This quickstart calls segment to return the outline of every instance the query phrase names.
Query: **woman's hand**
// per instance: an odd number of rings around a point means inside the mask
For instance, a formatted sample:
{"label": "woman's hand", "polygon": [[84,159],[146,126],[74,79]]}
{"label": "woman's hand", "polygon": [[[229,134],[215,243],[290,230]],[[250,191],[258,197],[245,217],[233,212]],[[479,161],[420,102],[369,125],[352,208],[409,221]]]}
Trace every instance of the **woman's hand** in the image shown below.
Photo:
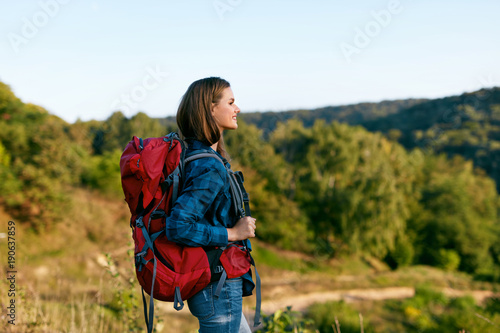
{"label": "woman's hand", "polygon": [[236,224],[231,228],[227,228],[228,236],[228,241],[231,242],[242,240],[249,238],[255,237],[256,219],[250,216],[246,216],[238,220]]}

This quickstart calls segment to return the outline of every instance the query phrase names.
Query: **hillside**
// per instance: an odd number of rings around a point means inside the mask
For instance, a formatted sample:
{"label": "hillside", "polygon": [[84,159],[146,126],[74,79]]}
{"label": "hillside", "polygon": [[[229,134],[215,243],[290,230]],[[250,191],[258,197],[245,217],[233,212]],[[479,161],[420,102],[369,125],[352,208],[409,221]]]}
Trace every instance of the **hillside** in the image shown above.
{"label": "hillside", "polygon": [[[420,148],[427,152],[444,153],[448,156],[461,155],[466,159],[472,160],[475,166],[484,170],[488,175],[494,179],[500,193],[500,87],[495,87],[472,92],[436,99],[409,99],[326,107],[309,110],[297,110],[277,112],[246,112],[239,115],[245,122],[253,125],[262,130],[265,137],[271,134],[279,124],[292,119],[298,120],[307,128],[312,126],[318,120],[323,120],[328,124],[335,121],[355,126],[360,125],[372,132],[381,132],[387,137],[401,144],[407,149]],[[174,117],[158,119],[162,125],[174,129],[176,126]]]}
{"label": "hillside", "polygon": [[[492,180],[470,162],[458,157],[450,159],[430,151],[416,149],[409,151],[398,143],[388,139],[378,132],[370,133],[362,127],[336,122],[316,122],[309,128],[295,118],[277,124],[272,133],[241,120],[238,131],[226,132],[225,139],[233,167],[244,170],[256,217],[263,222],[258,237],[282,248],[335,257],[352,254],[371,255],[395,267],[413,264],[424,264],[457,269],[471,273],[488,275],[492,280],[500,267],[500,229],[498,214],[499,198]],[[160,136],[171,130],[141,112],[129,119],[117,111],[105,121],[92,121],[69,124],[40,107],[20,101],[6,85],[0,85],[0,152],[0,174],[4,180],[0,185],[0,204],[15,218],[37,231],[54,228],[64,215],[67,196],[76,188],[92,189],[114,198],[122,197],[118,162],[123,148],[134,134],[141,137]],[[466,95],[458,99],[453,98],[418,103],[414,100],[381,104],[376,108],[390,117],[405,114],[423,104],[436,107],[456,101],[461,106],[469,100]],[[485,119],[482,115],[495,110],[491,104],[497,101],[498,89],[494,89],[477,108],[478,120]],[[376,117],[364,115],[365,119]]]}
{"label": "hillside", "polygon": [[[498,321],[496,300],[492,297],[500,280],[500,199],[493,180],[467,160],[416,148],[411,151],[379,132],[369,132],[365,128],[338,122],[316,122],[308,127],[296,119],[288,119],[271,130],[259,128],[242,120],[237,131],[227,132],[224,137],[233,169],[244,171],[246,187],[251,196],[252,212],[259,222],[254,252],[265,283],[265,301],[295,302],[294,293],[301,299],[324,293],[327,300],[356,298],[361,293],[388,294],[383,288],[413,288],[415,296],[407,300],[376,304],[377,312],[365,320],[380,332],[401,332],[398,328],[385,329],[393,322],[420,332],[426,327],[441,327],[443,315],[451,321],[464,317],[468,321],[452,328],[483,325],[472,313]],[[39,106],[21,102],[6,84],[0,84],[0,218],[16,223],[19,265],[18,293],[20,326],[21,332],[70,331],[109,332],[140,329],[141,325],[140,297],[134,280],[128,216],[121,189],[119,163],[123,148],[133,135],[144,137],[161,136],[172,130],[141,112],[129,118],[117,111],[106,120],[68,123]],[[365,302],[348,305],[338,302],[315,306],[308,299],[303,304],[307,316],[330,330],[332,310],[339,311],[344,318],[357,318],[357,310],[366,313]],[[446,293],[449,288],[474,295],[489,293],[487,299],[454,298]],[[190,329],[189,317],[165,316],[176,327]],[[400,113],[396,104],[392,104],[391,118]],[[5,257],[5,238],[0,238],[1,254]],[[1,297],[2,307],[10,300],[5,293]],[[0,233],[6,234],[7,224],[3,223]],[[345,298],[336,291],[344,289]],[[4,278],[2,288],[8,284]]]}
{"label": "hillside", "polygon": [[[383,101],[378,103],[361,103],[349,105],[335,106],[331,106],[310,110],[295,110],[276,112],[244,112],[239,115],[246,123],[255,125],[257,127],[264,130],[268,133],[272,132],[280,122],[285,122],[291,119],[297,119],[304,123],[304,127],[311,127],[317,119],[321,119],[329,123],[333,121],[345,122],[351,125],[357,125],[372,120],[381,118],[398,113],[403,110],[427,101],[427,99],[408,99],[404,100]],[[171,126],[175,127],[175,117],[172,116],[164,118],[157,118],[163,126]]]}
{"label": "hillside", "polygon": [[[105,333],[131,331],[138,332],[144,329],[141,292],[134,276],[127,214],[128,210],[123,201],[108,198],[92,191],[78,190],[67,198],[70,202],[68,214],[60,223],[58,229],[37,233],[21,225],[17,230],[19,267],[16,303],[17,309],[16,326],[8,325],[2,314],[0,326],[1,332],[96,332]],[[259,241],[254,241],[254,254],[263,283],[263,313],[269,315],[288,306],[305,314],[315,309],[317,317],[321,312],[320,305],[328,308],[335,304],[341,307],[334,311],[346,331],[353,313],[362,313],[365,320],[365,331],[380,332],[400,332],[400,328],[414,323],[414,318],[403,310],[411,304],[421,311],[429,311],[421,298],[432,290],[430,297],[438,296],[447,302],[467,302],[464,311],[474,311],[494,320],[494,325],[500,324],[500,315],[488,311],[493,296],[498,295],[499,285],[475,280],[467,274],[445,271],[424,266],[409,267],[394,271],[374,258],[353,256],[341,259],[325,260],[325,258],[281,249]],[[177,312],[171,304],[156,301],[156,332],[194,332],[197,324],[187,309]],[[251,297],[244,301],[245,316],[251,319],[255,298]],[[472,325],[489,328],[494,327],[476,316]],[[453,305],[442,309],[457,316],[465,316]],[[10,301],[6,293],[1,293],[0,303],[3,307]],[[13,219],[0,208],[0,218],[5,221]],[[2,291],[7,286],[5,279],[1,280]],[[6,246],[5,239],[0,238],[2,249]],[[1,225],[0,233],[6,232],[6,225]],[[418,327],[407,332],[418,332]],[[469,319],[475,316],[465,315]]]}
{"label": "hillside", "polygon": [[398,113],[413,106],[428,101],[425,99],[408,99],[402,100],[384,101],[376,103],[361,103],[350,105],[332,106],[310,110],[301,110],[277,112],[245,113],[241,114],[241,118],[248,123],[253,124],[262,129],[267,129],[270,133],[274,130],[278,122],[285,122],[291,119],[297,119],[303,122],[305,127],[311,127],[317,119],[321,119],[328,123],[335,121],[346,123],[352,125],[362,124],[366,122],[387,117]]}

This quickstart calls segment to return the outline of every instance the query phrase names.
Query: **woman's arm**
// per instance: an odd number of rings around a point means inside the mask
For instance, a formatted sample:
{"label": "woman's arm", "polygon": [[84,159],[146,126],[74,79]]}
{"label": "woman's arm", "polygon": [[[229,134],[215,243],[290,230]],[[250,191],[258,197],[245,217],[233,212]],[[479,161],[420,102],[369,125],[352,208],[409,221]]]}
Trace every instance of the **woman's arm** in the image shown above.
{"label": "woman's arm", "polygon": [[168,239],[172,241],[190,246],[226,246],[228,242],[228,232],[225,227],[209,225],[202,223],[197,223],[203,218],[207,211],[213,204],[217,196],[224,186],[224,178],[226,171],[219,161],[213,158],[202,158],[197,160],[190,162],[183,188],[178,198],[172,207],[170,215],[166,221],[166,234]]}

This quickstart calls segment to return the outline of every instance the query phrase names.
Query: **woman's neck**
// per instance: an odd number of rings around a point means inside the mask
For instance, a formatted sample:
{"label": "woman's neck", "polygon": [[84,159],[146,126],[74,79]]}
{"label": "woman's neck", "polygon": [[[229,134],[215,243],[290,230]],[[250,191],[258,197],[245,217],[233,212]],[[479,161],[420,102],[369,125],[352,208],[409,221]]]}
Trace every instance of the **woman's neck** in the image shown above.
{"label": "woman's neck", "polygon": [[218,146],[218,142],[217,142],[210,147],[215,151],[217,151]]}

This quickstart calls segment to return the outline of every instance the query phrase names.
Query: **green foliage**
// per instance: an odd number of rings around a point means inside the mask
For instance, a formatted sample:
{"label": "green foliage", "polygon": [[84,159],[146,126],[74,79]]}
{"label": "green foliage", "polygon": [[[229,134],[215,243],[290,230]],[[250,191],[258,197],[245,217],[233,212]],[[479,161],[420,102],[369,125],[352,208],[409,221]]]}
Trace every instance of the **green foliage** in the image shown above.
{"label": "green foliage", "polygon": [[[308,308],[304,317],[309,321],[311,330],[318,332],[330,332],[354,333],[365,332],[369,333],[380,332],[415,332],[432,333],[483,332],[496,332],[500,324],[500,314],[498,310],[498,299],[488,299],[484,307],[478,306],[473,297],[469,296],[454,298],[449,298],[429,287],[421,286],[416,289],[415,297],[404,300],[394,300],[372,303],[364,315],[357,309],[367,309],[365,303],[347,303],[343,301],[336,302],[316,303]],[[276,329],[270,329],[258,332],[291,332],[282,328],[290,321],[281,319],[283,311],[280,310],[266,318],[271,321],[276,318],[282,326],[275,325]],[[272,327],[268,321],[266,328]]]}
{"label": "green foliage", "polygon": [[121,112],[115,112],[99,127],[95,129],[95,138],[93,143],[93,147],[96,154],[101,154],[107,151],[112,151],[116,149],[123,149],[125,145],[132,137],[128,120]]}
{"label": "green foliage", "polygon": [[442,248],[437,251],[437,255],[436,256],[435,261],[438,267],[442,268],[448,271],[453,271],[457,269],[459,267],[460,263],[460,258],[459,254],[455,251]]}
{"label": "green foliage", "polygon": [[21,190],[22,184],[17,178],[11,169],[11,156],[0,141],[0,179],[3,179],[0,183],[0,198],[2,198],[7,206],[12,206],[16,204],[19,193]]}
{"label": "green foliage", "polygon": [[[148,116],[144,112],[139,112],[128,120],[128,126],[130,129],[130,135],[124,143],[126,144],[129,140],[130,141],[133,135],[144,138],[151,137],[159,137],[163,136],[167,134],[164,127],[160,125],[159,121]],[[123,150],[124,145],[118,147]]]}
{"label": "green foliage", "polygon": [[361,123],[370,123],[379,120],[382,122],[393,115],[397,115],[415,106],[429,101],[425,99],[407,99],[405,100],[384,101],[377,103],[363,103],[351,105],[334,106],[321,108],[312,110],[303,110],[279,112],[269,112],[241,113],[240,118],[250,124],[256,125],[259,128],[265,129],[270,133],[274,131],[279,123],[284,123],[292,119],[297,119],[307,127],[312,126],[319,118],[328,123],[335,121],[346,123],[352,125],[357,125]]}
{"label": "green foliage", "polygon": [[476,303],[474,298],[471,296],[463,296],[465,297],[460,297],[454,298],[450,300],[449,305],[450,307],[455,308],[459,310],[472,310],[476,307]]}
{"label": "green foliage", "polygon": [[259,243],[253,245],[252,255],[256,262],[260,264],[266,265],[273,268],[294,271],[300,272],[304,272],[309,270],[313,270],[318,268],[314,262],[301,260],[300,258],[288,258],[281,256],[274,251]]}
{"label": "green foliage", "polygon": [[479,174],[475,174],[472,168],[472,163],[456,156],[451,162],[442,155],[437,157],[429,156],[425,161],[422,177],[417,184],[417,190],[420,194],[419,208],[415,209],[409,224],[412,233],[417,235],[415,240],[418,262],[434,265],[443,265],[442,259],[447,263],[451,257],[444,252],[440,253],[440,249],[453,250],[460,256],[460,269],[469,272],[478,272],[491,269],[492,261],[490,250],[498,239],[497,232],[497,214],[498,196],[495,189],[495,185],[490,179]]}
{"label": "green foliage", "polygon": [[295,333],[311,333],[315,332],[314,325],[313,321],[309,319],[304,319],[301,313],[296,311],[292,311],[290,306],[283,310],[279,310],[274,313],[270,315],[263,315],[263,329],[256,330],[256,332],[263,333],[271,332],[280,333],[288,332]]}
{"label": "green foliage", "polygon": [[500,321],[500,316],[492,315],[488,311],[488,306],[484,309],[476,305],[474,298],[467,296],[455,298],[447,298],[443,294],[426,287],[421,287],[416,289],[416,294],[414,298],[398,303],[395,307],[391,307],[391,311],[403,311],[406,324],[411,328],[411,332],[415,331],[429,333],[448,332],[453,333],[458,332],[463,330],[473,332],[492,332],[496,324],[494,323]]}
{"label": "green foliage", "polygon": [[67,124],[59,118],[49,115],[47,111],[35,105],[22,103],[16,99],[10,99],[10,104],[3,100],[3,115],[0,121],[1,128],[0,137],[0,142],[5,149],[5,156],[2,160],[0,173],[5,181],[2,186],[2,191],[0,199],[14,216],[22,221],[28,221],[36,229],[43,229],[59,219],[61,213],[67,208],[64,199],[65,186],[77,184],[84,156],[78,153],[80,148],[68,140],[66,134]]}
{"label": "green foliage", "polygon": [[286,122],[294,118],[303,123],[305,127],[311,127],[319,118],[329,124],[336,121],[353,125],[360,125],[373,132],[377,131],[383,133],[391,140],[396,140],[407,149],[421,148],[427,152],[445,152],[448,156],[459,154],[473,161],[475,166],[482,168],[486,173],[496,181],[498,191],[500,191],[500,174],[498,170],[498,161],[500,157],[500,88],[496,87],[456,96],[447,97],[435,100],[413,99],[390,101],[385,101],[378,103],[363,103],[310,110],[299,110],[295,111],[242,114],[241,118],[259,128],[267,129],[267,133],[273,133],[280,122]]}
{"label": "green foliage", "polygon": [[335,123],[328,125],[318,121],[312,128],[306,129],[298,121],[291,121],[285,124],[279,124],[271,137],[271,142],[293,167],[295,171],[296,187],[296,199],[307,214],[316,237],[331,244],[335,252],[347,247],[353,252],[364,252],[382,258],[394,247],[395,239],[404,232],[406,219],[409,213],[407,198],[411,198],[412,171],[404,151],[399,145],[390,142],[378,135],[371,134],[360,128],[353,128],[346,125]]}
{"label": "green foliage", "polygon": [[485,303],[485,311],[491,315],[499,314],[500,316],[500,298],[498,297],[491,297],[493,298],[488,298]]}
{"label": "green foliage", "polygon": [[[123,321],[128,332],[137,332],[142,331],[144,325],[141,320],[140,316],[142,312],[140,308],[141,301],[140,296],[137,290],[137,284],[135,278],[122,276],[117,270],[113,259],[109,253],[105,253],[108,265],[107,266],[107,271],[114,282],[114,287],[113,300],[106,306],[115,312],[116,318],[118,320]],[[127,251],[130,267],[133,267],[133,250]],[[131,276],[134,276],[134,272],[131,272]]]}
{"label": "green foliage", "polygon": [[[499,213],[500,201],[494,181],[485,175],[493,170],[475,168],[473,162],[460,157],[432,154],[433,149],[407,151],[394,140],[407,144],[409,136],[414,140],[430,140],[432,146],[479,144],[484,146],[474,151],[474,159],[483,158],[485,162],[498,159],[500,150],[499,104],[492,102],[499,91],[491,89],[477,105],[469,101],[482,97],[477,94],[460,97],[449,118],[461,125],[443,124],[437,115],[415,119],[417,113],[429,106],[428,101],[402,101],[362,105],[352,108],[338,108],[339,114],[325,121],[315,121],[316,116],[333,111],[325,109],[314,115],[303,110],[294,115],[264,114],[246,117],[250,123],[268,124],[262,128],[240,121],[239,130],[225,133],[227,148],[233,158],[233,169],[244,171],[254,216],[258,219],[257,237],[285,249],[296,250],[324,257],[358,254],[383,259],[394,268],[413,264],[429,264],[451,270],[457,269],[476,274],[477,278],[495,280],[500,276],[500,236]],[[92,188],[116,198],[122,196],[119,172],[119,158],[123,149],[132,136],[151,137],[165,135],[167,127],[172,130],[172,121],[161,122],[141,112],[129,119],[117,111],[104,121],[76,122],[70,125],[36,105],[22,103],[5,84],[0,83],[0,202],[12,216],[38,229],[50,227],[68,210],[67,194],[77,186]],[[378,123],[393,141],[387,140],[381,132],[371,133],[361,127],[355,127],[331,121],[336,117],[352,123],[362,120],[373,125]],[[399,123],[400,119],[412,120],[404,126]],[[380,120],[393,119],[386,124]]]}
{"label": "green foliage", "polygon": [[294,188],[291,169],[280,155],[276,154],[273,147],[262,139],[262,132],[253,126],[246,126],[244,122],[240,122],[238,131],[228,132],[225,139],[229,152],[234,158],[233,169],[242,169],[247,180],[245,186],[251,197],[252,211],[259,222],[259,227],[256,234],[261,239],[287,249],[309,252],[313,249],[310,242],[312,234],[308,227],[308,220],[306,215],[301,211],[297,202],[292,200]]}
{"label": "green foliage", "polygon": [[166,135],[165,127],[161,126],[159,121],[155,119],[149,118],[146,114],[141,112],[129,119],[124,116],[121,112],[114,112],[107,120],[102,123],[96,123],[91,127],[91,131],[94,135],[92,145],[94,152],[98,155],[116,150],[123,150],[126,145],[134,136],[146,138],[149,137],[160,137]]}
{"label": "green foliage", "polygon": [[274,146],[263,139],[263,131],[258,129],[252,125],[247,125],[240,120],[238,130],[225,133],[224,139],[230,154],[239,164],[253,169],[266,180],[265,188],[270,191],[277,194],[283,194],[289,197],[293,197],[293,173],[290,167],[281,154],[276,154]]}
{"label": "green foliage", "polygon": [[0,201],[11,214],[22,222],[28,222],[34,229],[39,230],[50,227],[57,222],[68,208],[67,196],[72,187],[83,185],[97,189],[114,197],[122,197],[119,173],[119,158],[125,145],[131,138],[133,133],[140,136],[164,136],[160,123],[141,112],[128,120],[119,111],[103,122],[92,121],[88,122],[78,121],[71,125],[59,118],[51,115],[41,107],[30,104],[25,104],[15,97],[8,86],[0,83],[0,164],[0,176],[2,180],[0,187]]}
{"label": "green foliage", "polygon": [[10,87],[2,82],[0,82],[0,114],[1,120],[6,121],[12,118],[16,113],[18,109],[22,107],[22,102],[15,96]]}
{"label": "green foliage", "polygon": [[312,237],[312,232],[308,230],[307,218],[300,210],[297,204],[283,195],[277,194],[265,189],[265,185],[268,181],[263,179],[251,169],[242,168],[245,176],[252,181],[246,183],[250,186],[246,188],[251,194],[252,214],[258,219],[259,227],[257,231],[257,236],[261,239],[285,249],[307,252],[311,252],[311,247],[310,240]]}
{"label": "green foliage", "polygon": [[444,294],[426,285],[417,286],[415,292],[415,297],[405,302],[404,301],[404,305],[411,305],[420,308],[426,306],[440,306],[448,304],[449,300]]}
{"label": "green foliage", "polygon": [[11,157],[9,153],[8,153],[6,149],[0,141],[0,167],[7,168],[10,166]]}
{"label": "green foliage", "polygon": [[385,259],[389,264],[392,268],[398,268],[408,266],[412,264],[414,257],[414,253],[413,244],[406,238],[399,238],[396,242],[394,249],[390,251],[388,255]]}
{"label": "green foliage", "polygon": [[120,170],[120,158],[123,151],[117,150],[110,152],[106,152],[102,155],[94,155],[90,160],[87,167],[87,171],[82,174],[82,183],[92,188],[97,189],[109,195],[116,197],[123,197],[123,193],[121,185]]}
{"label": "green foliage", "polygon": [[361,322],[363,325],[364,332],[369,333],[375,332],[366,317],[361,320],[361,315],[349,305],[343,301],[335,302],[317,303],[308,308],[306,317],[312,319],[320,332],[328,333],[332,332],[332,325],[337,327],[336,320],[342,333],[357,333],[361,332]]}

